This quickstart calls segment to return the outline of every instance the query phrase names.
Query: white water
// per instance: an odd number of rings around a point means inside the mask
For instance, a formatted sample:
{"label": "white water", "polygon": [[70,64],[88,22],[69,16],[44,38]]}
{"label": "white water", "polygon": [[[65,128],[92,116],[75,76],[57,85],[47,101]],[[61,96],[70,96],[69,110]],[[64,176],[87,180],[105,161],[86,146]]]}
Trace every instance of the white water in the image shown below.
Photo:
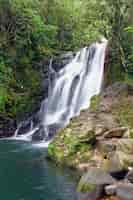
{"label": "white water", "polygon": [[[44,130],[44,140],[49,137],[49,126],[55,125],[59,127],[63,127],[67,125],[72,117],[80,114],[80,111],[89,107],[90,103],[91,97],[100,93],[101,88],[103,79],[104,70],[105,50],[106,52],[107,40],[102,42],[93,44],[90,48],[86,47],[82,49],[78,52],[73,60],[67,65],[58,72],[55,71],[52,67],[52,61],[50,62],[49,73],[49,85],[48,98],[43,101],[39,113],[39,118],[41,118],[41,127],[43,124]],[[34,127],[33,123],[31,123],[30,131],[26,134],[18,136],[18,129],[15,133],[15,138],[19,139],[30,140],[36,131],[40,127]]]}

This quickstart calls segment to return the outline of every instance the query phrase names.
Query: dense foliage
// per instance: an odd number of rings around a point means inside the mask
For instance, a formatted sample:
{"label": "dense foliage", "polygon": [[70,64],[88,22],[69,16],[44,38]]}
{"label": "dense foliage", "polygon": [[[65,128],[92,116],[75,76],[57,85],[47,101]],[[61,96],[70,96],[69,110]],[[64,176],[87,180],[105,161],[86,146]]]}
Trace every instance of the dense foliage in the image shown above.
{"label": "dense foliage", "polygon": [[133,20],[132,15],[133,9],[132,4],[132,0],[100,0],[50,0],[0,0],[0,115],[11,116],[15,117],[20,112],[29,111],[34,103],[35,99],[39,92],[40,80],[40,73],[38,67],[38,63],[43,59],[47,59],[51,56],[67,50],[75,50],[94,41],[99,40],[102,35],[109,39],[111,56],[109,62],[111,66],[110,71],[114,74],[113,79],[120,79],[124,71],[133,71],[133,48],[132,44],[133,40],[133,35],[132,26]]}

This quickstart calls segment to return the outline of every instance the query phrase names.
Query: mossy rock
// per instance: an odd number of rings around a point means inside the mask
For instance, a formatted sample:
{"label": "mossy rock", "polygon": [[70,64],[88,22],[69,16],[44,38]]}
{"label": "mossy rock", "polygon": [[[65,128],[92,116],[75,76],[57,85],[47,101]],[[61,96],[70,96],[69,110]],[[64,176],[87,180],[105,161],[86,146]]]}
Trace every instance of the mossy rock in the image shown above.
{"label": "mossy rock", "polygon": [[102,165],[101,163],[101,168],[107,172],[113,174],[118,174],[118,173],[123,171],[124,170],[125,170],[121,163],[121,162],[118,155],[114,152],[110,153],[112,154],[108,154],[107,158],[103,160]]}
{"label": "mossy rock", "polygon": [[127,154],[132,154],[133,156],[133,139],[120,139],[117,144],[117,151],[119,151],[123,152]]}
{"label": "mossy rock", "polygon": [[128,171],[129,167],[133,167],[133,155],[132,154],[128,154],[121,151],[117,151],[116,154],[118,155],[121,165],[123,168],[123,169],[127,169]]}
{"label": "mossy rock", "polygon": [[70,166],[75,166],[75,167],[79,164],[83,162],[87,162],[90,160],[91,156],[91,150],[92,150],[96,140],[95,135],[93,131],[84,130],[84,132],[80,131],[74,129],[70,129],[69,126],[68,127],[60,131],[51,143],[49,144],[48,151],[49,156],[59,164]]}
{"label": "mossy rock", "polygon": [[89,171],[82,176],[77,188],[79,192],[91,192],[95,190],[96,190],[97,187],[100,186],[111,184],[113,184],[115,181],[115,179],[114,179],[107,173],[101,169],[97,168],[90,168]]}
{"label": "mossy rock", "polygon": [[133,139],[133,129],[130,129],[128,133],[129,133],[128,135],[128,139],[129,138]]}
{"label": "mossy rock", "polygon": [[104,170],[108,172],[115,173],[125,170],[128,170],[129,167],[133,167],[133,139],[119,139],[117,142],[116,149],[113,153],[113,151],[107,154],[107,155],[106,159],[104,159],[101,166]]}
{"label": "mossy rock", "polygon": [[78,185],[77,191],[79,192],[86,193],[87,192],[91,192],[95,190],[96,189],[96,185],[92,184],[88,184],[80,181]]}

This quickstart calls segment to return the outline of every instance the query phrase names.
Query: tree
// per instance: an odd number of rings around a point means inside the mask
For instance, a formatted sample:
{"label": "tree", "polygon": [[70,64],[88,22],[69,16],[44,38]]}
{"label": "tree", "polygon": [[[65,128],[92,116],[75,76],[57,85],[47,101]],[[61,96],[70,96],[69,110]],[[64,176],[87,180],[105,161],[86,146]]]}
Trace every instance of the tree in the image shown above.
{"label": "tree", "polygon": [[106,2],[108,2],[107,6],[111,9],[107,13],[109,21],[109,24],[111,28],[110,35],[109,34],[110,42],[110,71],[109,73],[111,76],[112,81],[119,80],[121,80],[123,76],[126,66],[126,45],[130,45],[128,44],[130,43],[127,44],[126,38],[123,29],[124,31],[124,27],[128,24],[130,15],[129,13],[131,2],[132,1],[118,0],[111,0]]}

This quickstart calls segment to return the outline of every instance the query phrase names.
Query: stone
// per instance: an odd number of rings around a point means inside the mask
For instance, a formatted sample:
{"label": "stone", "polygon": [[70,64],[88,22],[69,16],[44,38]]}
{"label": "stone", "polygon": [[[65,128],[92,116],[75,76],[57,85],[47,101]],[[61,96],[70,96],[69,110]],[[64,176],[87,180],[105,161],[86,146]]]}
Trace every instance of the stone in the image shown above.
{"label": "stone", "polygon": [[116,194],[120,199],[125,200],[133,200],[133,184],[126,183],[122,183],[118,185],[116,190]]}
{"label": "stone", "polygon": [[103,191],[104,193],[103,187],[96,187],[93,191],[85,193],[81,193],[77,196],[79,196],[79,199],[77,200],[98,200],[100,197],[100,200],[103,196]]}
{"label": "stone", "polygon": [[96,124],[95,131],[95,135],[98,136],[102,136],[103,135],[106,130],[107,132],[107,128],[103,125],[102,124],[98,124],[97,126]]}
{"label": "stone", "polygon": [[129,171],[125,179],[126,179],[130,182],[133,183],[133,169]]}
{"label": "stone", "polygon": [[94,131],[92,130],[87,130],[83,132],[80,132],[78,136],[77,137],[80,141],[81,142],[95,143],[96,140]]}
{"label": "stone", "polygon": [[129,127],[125,133],[124,132],[123,138],[128,139],[126,138],[130,138],[130,131]]}
{"label": "stone", "polygon": [[87,173],[84,174],[81,179],[78,186],[78,191],[83,193],[87,193],[87,198],[84,200],[96,200],[102,197],[103,197],[104,193],[104,186],[106,185],[113,184],[115,183],[115,179],[114,179],[107,173],[102,170],[103,169],[97,168],[90,168]]}
{"label": "stone", "polygon": [[[128,149],[124,143],[120,144],[122,139],[123,141],[127,131],[127,127],[132,129],[132,126],[129,126],[128,119],[130,116],[130,112],[125,113],[130,110],[130,108],[132,105],[132,101],[133,97],[128,94],[128,86],[124,84],[114,84],[105,90],[104,94],[100,94],[100,103],[99,100],[93,103],[98,103],[98,107],[95,111],[89,108],[81,112],[80,115],[71,119],[69,125],[59,131],[50,145],[49,152],[49,156],[59,164],[64,164],[70,167],[70,166],[76,169],[84,169],[87,171],[89,167],[102,167],[110,173],[115,177],[119,179],[124,178],[127,172],[128,167],[132,166],[132,157],[133,151],[128,152],[132,147],[132,146]],[[122,118],[126,120],[124,124],[125,127],[121,127],[123,123]],[[126,156],[128,156],[128,160],[125,156],[125,149],[127,150]],[[128,104],[131,106],[127,110]],[[106,109],[101,111],[101,107]],[[96,156],[95,157],[95,152],[98,152]],[[132,119],[130,123],[132,125]],[[104,133],[106,138],[104,138]]]}
{"label": "stone", "polygon": [[104,138],[111,138],[115,137],[118,138],[116,137],[120,138],[123,137],[124,133],[128,130],[127,129],[126,127],[116,127],[118,128],[114,128],[104,133]]}
{"label": "stone", "polygon": [[108,96],[113,97],[118,97],[118,96],[123,94],[128,93],[129,89],[129,85],[121,82],[117,82],[113,84],[105,89],[103,95],[104,97]]}
{"label": "stone", "polygon": [[116,152],[117,156],[118,155],[120,162],[123,167],[123,168],[128,169],[129,167],[133,167],[133,139],[122,139],[118,140]]}
{"label": "stone", "polygon": [[119,141],[118,139],[117,150],[125,153],[126,154],[133,154],[133,139],[120,139]]}
{"label": "stone", "polygon": [[115,185],[107,185],[109,186],[105,186],[105,193],[108,195],[115,195],[116,193],[117,186]]}
{"label": "stone", "polygon": [[116,151],[117,156],[118,154],[119,160],[123,169],[128,169],[129,167],[133,167],[133,155],[132,154],[128,154],[121,151]]}
{"label": "stone", "polygon": [[90,163],[82,163],[80,164],[79,164],[77,168],[78,168],[78,171],[83,172],[89,171],[88,170],[89,166],[90,168]]}
{"label": "stone", "polygon": [[117,154],[112,152],[112,154],[108,154],[110,155],[106,158],[108,159],[105,159],[101,166],[102,168],[110,174],[111,174],[111,176],[118,180],[120,180],[124,178],[125,178],[125,177],[127,173],[127,169],[124,169],[124,168],[121,163],[118,155]]}
{"label": "stone", "polygon": [[129,133],[128,137],[131,138],[133,138],[133,129],[129,129]]}
{"label": "stone", "polygon": [[107,185],[115,183],[115,179],[110,176],[112,175],[110,175],[106,172],[99,168],[90,168],[88,172],[83,175],[79,183],[78,187],[78,191],[83,192],[90,192],[94,190],[98,186]]}
{"label": "stone", "polygon": [[98,148],[101,154],[106,156],[107,155],[110,153],[114,152],[116,149],[116,142],[114,142],[110,140],[99,140],[98,144]]}
{"label": "stone", "polygon": [[113,195],[114,196],[107,196],[104,198],[99,200],[123,200],[119,198],[118,197]]}

